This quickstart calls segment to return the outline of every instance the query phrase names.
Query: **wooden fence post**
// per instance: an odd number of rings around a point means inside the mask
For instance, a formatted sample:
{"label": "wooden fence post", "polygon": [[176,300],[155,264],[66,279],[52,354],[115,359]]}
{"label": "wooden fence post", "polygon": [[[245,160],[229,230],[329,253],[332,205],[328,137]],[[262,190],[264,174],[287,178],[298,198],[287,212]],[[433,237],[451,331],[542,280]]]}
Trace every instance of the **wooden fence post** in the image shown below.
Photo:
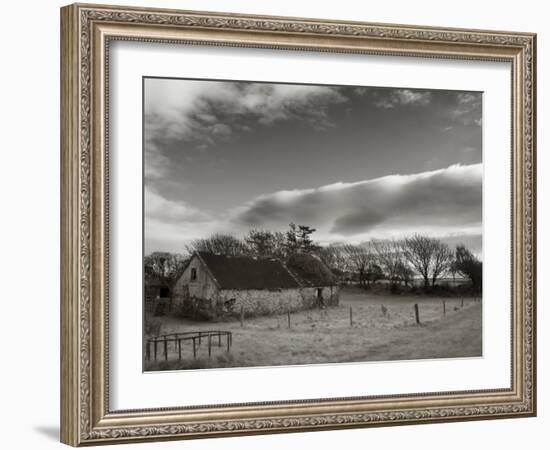
{"label": "wooden fence post", "polygon": [[208,338],[208,355],[210,359],[211,356],[211,343],[212,345],[211,338],[212,337],[209,333]]}
{"label": "wooden fence post", "polygon": [[446,315],[446,304],[445,300],[441,301],[443,302],[443,314]]}
{"label": "wooden fence post", "polygon": [[243,327],[244,327],[244,305],[241,305],[240,314],[240,326]]}
{"label": "wooden fence post", "polygon": [[165,360],[169,359],[168,358],[167,340],[167,339],[166,335],[165,337],[164,335],[164,352]]}
{"label": "wooden fence post", "polygon": [[291,328],[291,320],[290,309],[287,310],[288,327],[289,328]]}
{"label": "wooden fence post", "polygon": [[193,357],[196,358],[196,337],[194,337],[192,338],[193,346]]}
{"label": "wooden fence post", "polygon": [[418,304],[414,304],[415,315],[416,323],[416,324],[420,324],[419,308]]}
{"label": "wooden fence post", "polygon": [[155,337],[154,342],[154,359],[156,362],[157,356],[157,340]]}
{"label": "wooden fence post", "polygon": [[182,357],[181,350],[181,338],[177,340],[178,342],[178,350],[179,360],[181,360],[181,355]]}
{"label": "wooden fence post", "polygon": [[350,327],[354,326],[353,325],[353,315],[352,306],[350,306],[349,313]]}

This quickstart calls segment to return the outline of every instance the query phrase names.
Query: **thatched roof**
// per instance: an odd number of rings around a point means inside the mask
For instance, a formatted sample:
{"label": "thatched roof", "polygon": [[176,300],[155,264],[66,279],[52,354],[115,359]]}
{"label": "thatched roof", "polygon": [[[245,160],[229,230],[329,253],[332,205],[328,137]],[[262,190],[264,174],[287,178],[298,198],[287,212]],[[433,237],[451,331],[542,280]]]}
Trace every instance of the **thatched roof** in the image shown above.
{"label": "thatched roof", "polygon": [[288,260],[286,264],[275,258],[267,258],[243,256],[233,256],[221,255],[205,252],[196,252],[197,257],[204,263],[220,289],[234,289],[238,290],[259,289],[293,289],[303,287],[312,287],[331,286],[337,284],[337,278],[319,258],[310,254],[300,253],[292,255]]}
{"label": "thatched roof", "polygon": [[257,258],[245,256],[233,256],[219,255],[203,252],[198,252],[197,255],[207,267],[220,289],[235,289],[239,290],[256,289],[291,289],[300,287],[298,280],[294,277],[280,260],[272,258]]}
{"label": "thatched roof", "polygon": [[325,264],[315,255],[304,253],[297,253],[290,256],[287,262],[287,266],[300,281],[303,286],[315,287],[316,286],[331,286],[337,284],[337,278]]}

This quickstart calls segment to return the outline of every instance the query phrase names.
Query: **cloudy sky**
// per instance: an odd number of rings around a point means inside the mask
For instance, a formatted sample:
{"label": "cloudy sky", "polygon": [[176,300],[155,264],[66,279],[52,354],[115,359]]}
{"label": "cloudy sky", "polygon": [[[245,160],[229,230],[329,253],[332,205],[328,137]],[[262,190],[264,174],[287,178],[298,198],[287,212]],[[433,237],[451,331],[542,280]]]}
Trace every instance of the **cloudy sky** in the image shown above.
{"label": "cloudy sky", "polygon": [[253,227],[284,231],[291,222],[317,227],[316,239],[324,243],[344,241],[358,243],[373,238],[397,237],[416,232],[442,237],[452,244],[463,242],[479,253],[481,245],[482,163],[482,94],[474,92],[365,87],[303,85],[144,78],[144,200],[145,254],[157,250],[181,252],[189,241],[216,232],[225,232],[240,236]]}

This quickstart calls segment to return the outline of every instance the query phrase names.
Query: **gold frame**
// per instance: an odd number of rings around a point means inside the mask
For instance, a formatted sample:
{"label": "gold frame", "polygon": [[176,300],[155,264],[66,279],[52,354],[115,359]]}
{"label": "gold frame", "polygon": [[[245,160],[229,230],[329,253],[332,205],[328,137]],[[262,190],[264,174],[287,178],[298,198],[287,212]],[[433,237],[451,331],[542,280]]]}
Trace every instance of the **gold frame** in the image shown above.
{"label": "gold frame", "polygon": [[[208,437],[466,420],[529,416],[536,415],[536,366],[535,303],[536,289],[535,132],[536,35],[528,33],[457,29],[318,20],[76,4],[61,8],[61,405],[61,441],[74,446],[168,439]],[[512,65],[512,237],[512,382],[509,389],[280,402],[150,410],[110,411],[108,397],[108,304],[106,293],[108,282],[108,222],[107,171],[108,155],[107,67],[109,43],[113,39],[208,44],[215,45],[446,58],[507,61]]]}

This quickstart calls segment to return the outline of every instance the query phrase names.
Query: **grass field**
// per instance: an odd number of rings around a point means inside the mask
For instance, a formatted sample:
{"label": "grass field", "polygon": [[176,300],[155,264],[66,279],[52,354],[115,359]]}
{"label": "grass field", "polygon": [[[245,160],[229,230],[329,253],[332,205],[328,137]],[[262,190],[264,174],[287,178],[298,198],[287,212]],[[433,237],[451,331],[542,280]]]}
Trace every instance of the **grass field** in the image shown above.
{"label": "grass field", "polygon": [[[221,330],[233,332],[233,345],[229,353],[224,346],[218,347],[216,339],[210,359],[204,342],[198,349],[197,358],[193,358],[191,343],[184,344],[181,361],[176,351],[169,352],[167,362],[161,352],[155,361],[145,361],[145,370],[167,370],[308,364],[367,361],[377,361],[482,356],[482,304],[473,298],[443,298],[423,296],[395,296],[367,293],[360,288],[342,288],[339,307],[322,310],[312,310],[291,314],[289,328],[287,315],[251,318],[246,318],[242,328],[239,321],[227,322],[196,322],[172,316],[161,317],[161,334],[189,331]],[[419,304],[420,326],[415,322],[414,303]],[[350,307],[352,311],[352,320],[350,324]],[[443,301],[446,311],[444,315]]]}

